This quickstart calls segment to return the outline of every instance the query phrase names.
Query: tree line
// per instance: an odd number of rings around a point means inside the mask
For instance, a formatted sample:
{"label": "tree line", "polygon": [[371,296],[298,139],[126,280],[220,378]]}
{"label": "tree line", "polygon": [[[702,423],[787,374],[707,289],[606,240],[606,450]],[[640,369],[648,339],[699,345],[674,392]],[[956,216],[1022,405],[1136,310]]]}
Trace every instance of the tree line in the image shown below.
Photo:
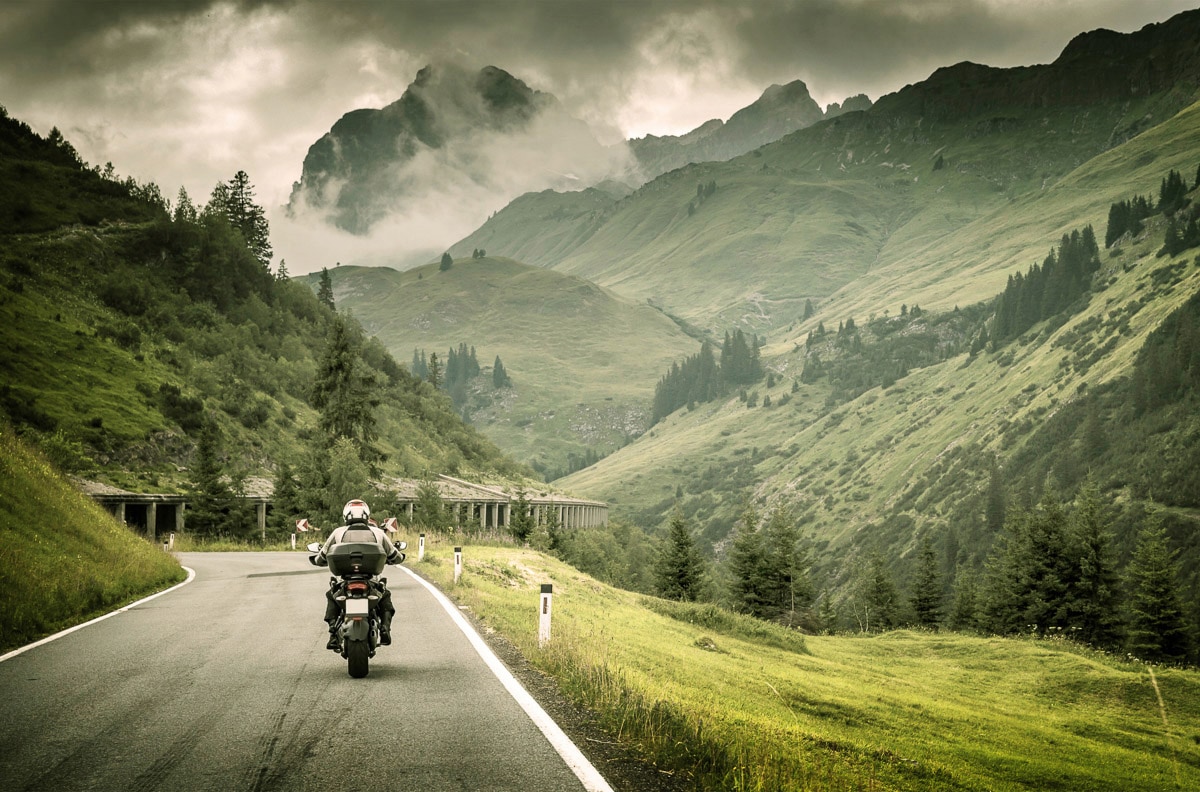
{"label": "tree line", "polygon": [[1130,560],[1119,570],[1111,524],[1097,487],[1085,485],[1071,508],[1047,498],[1035,507],[1012,510],[1004,520],[1001,535],[988,558],[982,580],[965,571],[955,576],[953,594],[947,598],[939,558],[930,536],[922,537],[909,563],[909,584],[904,595],[882,553],[870,553],[859,562],[840,613],[827,592],[818,596],[812,578],[811,546],[791,508],[782,504],[763,514],[747,505],[721,564],[706,559],[680,510],[673,512],[654,567],[654,592],[661,597],[685,601],[714,601],[755,617],[814,632],[840,629],[849,624],[861,631],[877,632],[907,625],[987,634],[1059,636],[1105,650],[1123,650],[1145,661],[1181,663],[1188,659],[1193,648],[1178,581],[1180,571],[1158,518],[1146,516]]}
{"label": "tree line", "polygon": [[1091,225],[1063,236],[1057,249],[1052,248],[1040,266],[1034,263],[1024,275],[1019,272],[1009,277],[1005,290],[998,298],[990,333],[991,348],[998,349],[1021,335],[1036,324],[1066,311],[1091,289],[1092,275],[1100,269],[1099,248]]}
{"label": "tree line", "polygon": [[[464,341],[457,348],[451,347],[442,359],[435,353],[426,354],[425,350],[414,348],[409,370],[413,375],[430,383],[433,387],[442,389],[449,393],[453,405],[460,411],[467,407],[469,400],[469,387],[482,373],[474,345],[468,346]],[[513,382],[498,354],[492,363],[491,382],[493,390],[513,387]]]}
{"label": "tree line", "polygon": [[749,341],[741,330],[737,329],[732,333],[726,332],[718,361],[709,342],[703,342],[700,351],[680,363],[675,361],[656,386],[652,407],[651,425],[656,424],[675,411],[683,407],[709,402],[726,395],[739,387],[756,382],[764,377],[760,357],[760,340],[754,335]]}

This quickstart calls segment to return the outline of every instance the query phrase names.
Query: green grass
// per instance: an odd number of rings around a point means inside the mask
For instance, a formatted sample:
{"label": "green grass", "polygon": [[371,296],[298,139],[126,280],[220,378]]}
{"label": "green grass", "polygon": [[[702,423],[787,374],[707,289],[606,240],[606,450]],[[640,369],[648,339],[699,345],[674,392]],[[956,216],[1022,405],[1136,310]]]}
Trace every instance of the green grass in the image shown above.
{"label": "green grass", "polygon": [[[777,790],[895,789],[900,790],[1191,789],[1200,784],[1200,675],[1193,671],[1151,669],[1054,640],[1006,639],[903,631],[874,636],[794,636],[790,645],[779,641],[779,628],[746,629],[742,616],[717,616],[712,608],[656,602],[606,586],[554,560],[531,551],[466,546],[463,579],[455,586],[446,548],[436,547],[416,569],[517,645],[537,667],[555,676],[565,694],[594,711],[608,732],[635,745],[662,770],[691,778],[700,789]],[[538,585],[554,583],[552,640],[544,650],[537,647]],[[1163,695],[1166,724],[1155,693],[1155,683]]]}
{"label": "green grass", "polygon": [[[684,489],[683,507],[712,540],[720,540],[739,513],[742,493],[751,490],[763,501],[790,500],[818,545],[823,586],[844,587],[864,539],[895,550],[901,558],[916,547],[921,532],[934,536],[975,527],[952,521],[959,505],[983,491],[984,479],[966,478],[949,465],[956,450],[978,456],[1006,455],[1024,440],[1013,428],[1027,422],[1035,427],[1080,391],[1125,375],[1149,332],[1200,287],[1194,249],[1175,260],[1155,257],[1164,233],[1161,221],[1150,225],[1143,237],[1101,254],[1104,289],[1092,295],[1088,306],[1050,334],[972,359],[965,355],[913,372],[889,389],[874,389],[829,413],[824,406],[829,387],[825,380],[801,388],[784,407],[749,409],[735,398],[676,413],[630,446],[559,483],[568,490],[610,502],[615,516],[654,524],[674,506],[677,487]],[[1100,237],[1109,203],[1119,197],[1154,191],[1166,168],[1179,169],[1200,150],[1200,105],[1194,105],[1173,119],[1086,164],[1034,199],[1019,201],[973,226],[975,240],[944,241],[928,258],[888,265],[842,291],[833,307],[822,305],[814,317],[763,349],[764,365],[780,377],[774,389],[755,388],[777,405],[804,367],[804,337],[820,321],[833,330],[842,317],[898,312],[899,303],[916,294],[925,310],[949,310],[948,298],[923,289],[925,282],[972,300],[999,293],[1006,275],[1042,258],[1075,218],[1077,223],[1093,222]],[[1111,338],[1113,346],[1083,371],[1067,365],[1074,359],[1070,346],[1054,345],[1090,320],[1101,324],[1088,332],[1098,348]],[[918,482],[948,494],[902,507],[907,523],[888,524],[896,506]],[[1145,300],[1121,334],[1109,318]],[[977,251],[981,262],[958,269],[955,245]],[[1179,266],[1176,283],[1155,278],[1157,269]]]}
{"label": "green grass", "polygon": [[0,650],[10,649],[93,617],[183,580],[186,576],[176,560],[114,520],[113,516],[76,490],[39,455],[14,436],[10,428],[0,429],[0,475],[6,483],[0,494]]}
{"label": "green grass", "polygon": [[331,272],[338,306],[350,310],[389,350],[398,361],[408,364],[415,348],[438,355],[444,366],[447,350],[462,343],[474,346],[490,392],[490,368],[498,354],[515,387],[498,392],[490,405],[474,410],[471,421],[518,461],[540,461],[551,469],[564,467],[568,453],[581,454],[587,448],[606,454],[645,429],[655,383],[672,362],[695,352],[699,346],[672,321],[650,306],[630,302],[584,280],[501,258],[480,259],[459,259],[445,272],[435,264],[400,273],[386,268],[339,267]]}

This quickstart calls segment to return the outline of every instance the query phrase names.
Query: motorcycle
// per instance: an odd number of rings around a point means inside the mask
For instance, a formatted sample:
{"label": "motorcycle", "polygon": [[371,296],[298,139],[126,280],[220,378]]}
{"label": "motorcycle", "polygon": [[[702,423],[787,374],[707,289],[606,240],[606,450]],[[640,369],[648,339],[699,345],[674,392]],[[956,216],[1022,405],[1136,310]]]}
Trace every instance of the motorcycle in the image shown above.
{"label": "motorcycle", "polygon": [[[349,675],[354,678],[363,678],[369,673],[369,659],[374,656],[379,645],[381,619],[378,609],[381,590],[386,589],[386,578],[376,578],[383,570],[387,562],[383,549],[376,543],[372,532],[349,530],[324,558],[320,555],[321,543],[312,543],[308,545],[310,563],[316,566],[327,566],[333,575],[330,584],[340,611],[335,628],[341,638],[341,656],[347,660]],[[407,546],[406,542],[396,542],[395,547],[402,552]],[[394,563],[401,563],[405,556],[401,553]]]}

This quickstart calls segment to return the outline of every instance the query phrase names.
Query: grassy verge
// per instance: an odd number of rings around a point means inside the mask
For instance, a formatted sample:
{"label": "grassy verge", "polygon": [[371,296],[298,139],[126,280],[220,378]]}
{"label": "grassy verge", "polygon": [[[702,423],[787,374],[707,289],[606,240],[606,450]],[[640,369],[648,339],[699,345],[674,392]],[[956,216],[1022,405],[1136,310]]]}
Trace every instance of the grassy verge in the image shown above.
{"label": "grassy verge", "polygon": [[41,456],[17,439],[9,428],[0,428],[0,479],[5,482],[0,491],[0,651],[8,650],[108,611],[184,579],[185,575],[177,561],[159,548],[138,537],[65,481]]}
{"label": "grassy verge", "polygon": [[[987,638],[901,631],[878,636],[799,636],[703,607],[671,605],[605,586],[567,566],[535,552],[508,548],[466,546],[463,579],[455,586],[450,551],[437,545],[414,567],[516,644],[536,666],[557,678],[566,695],[595,711],[611,734],[638,747],[664,770],[691,777],[697,788],[733,790],[836,790],[863,789],[936,790],[1111,789],[1166,790],[1200,788],[1200,674],[1189,670],[1151,669],[1060,642]],[[538,585],[554,583],[553,638],[544,649],[537,646]]]}

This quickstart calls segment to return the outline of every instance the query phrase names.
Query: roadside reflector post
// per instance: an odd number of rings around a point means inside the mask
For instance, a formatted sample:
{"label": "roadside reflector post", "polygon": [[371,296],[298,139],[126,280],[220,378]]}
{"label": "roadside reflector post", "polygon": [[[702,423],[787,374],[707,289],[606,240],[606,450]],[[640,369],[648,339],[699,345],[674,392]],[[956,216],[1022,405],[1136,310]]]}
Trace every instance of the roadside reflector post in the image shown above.
{"label": "roadside reflector post", "polygon": [[538,638],[539,648],[543,647],[549,642],[551,633],[552,591],[552,584],[541,584],[539,619],[539,631]]}
{"label": "roadside reflector post", "polygon": [[421,533],[419,536],[418,545],[418,561],[422,561],[424,557],[425,551],[425,534]]}
{"label": "roadside reflector post", "polygon": [[457,585],[460,579],[462,571],[462,547],[454,547],[454,583]]}
{"label": "roadside reflector post", "polygon": [[174,547],[174,542],[175,536],[174,532],[169,533],[169,538],[168,543],[169,549],[173,551]]}
{"label": "roadside reflector post", "polygon": [[296,536],[294,532],[290,537],[291,550],[292,548],[293,552],[296,548]]}

